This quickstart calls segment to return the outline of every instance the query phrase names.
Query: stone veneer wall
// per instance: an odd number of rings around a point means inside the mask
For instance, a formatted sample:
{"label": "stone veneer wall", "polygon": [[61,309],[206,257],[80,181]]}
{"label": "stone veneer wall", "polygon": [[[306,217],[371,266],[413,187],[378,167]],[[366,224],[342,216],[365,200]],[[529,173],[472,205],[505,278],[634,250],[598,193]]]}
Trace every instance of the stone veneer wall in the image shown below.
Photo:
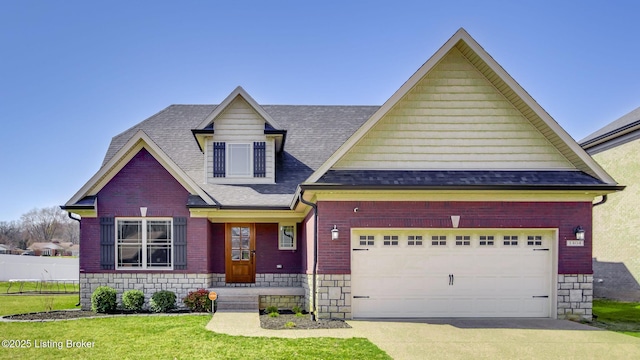
{"label": "stone veneer wall", "polygon": [[318,318],[326,318],[351,319],[351,274],[321,274],[317,276],[317,283],[316,283],[318,295],[317,299],[318,303]]}
{"label": "stone veneer wall", "polygon": [[[317,299],[316,297],[318,312],[317,317],[323,319],[329,318],[342,319],[351,319],[351,278],[350,274],[318,274],[316,277]],[[307,311],[312,311],[313,306],[312,282],[313,276],[308,274],[303,276],[301,285],[305,291],[305,299],[304,309]]]}
{"label": "stone veneer wall", "polygon": [[225,274],[216,273],[214,274],[210,274],[212,277],[211,287],[300,287],[303,275],[304,274],[280,274],[276,273],[272,274],[256,274],[256,279],[255,283],[231,283],[227,284]]}
{"label": "stone veneer wall", "polygon": [[593,281],[593,275],[577,274],[558,274],[557,309],[558,318],[563,319],[569,319],[573,318],[578,319],[592,320]]}
{"label": "stone veneer wall", "polygon": [[117,300],[120,305],[122,296],[125,290],[137,289],[143,291],[145,296],[145,306],[148,306],[151,297],[156,291],[165,290],[173,291],[176,295],[176,305],[180,308],[185,308],[182,300],[190,291],[194,291],[201,288],[208,288],[212,281],[212,274],[157,273],[80,273],[81,308],[88,311],[91,307],[91,296],[97,287],[102,286],[109,286],[117,290]]}
{"label": "stone veneer wall", "polygon": [[295,295],[259,295],[259,309],[261,310],[265,309],[270,306],[276,306],[280,310],[291,310],[295,307],[300,307],[302,310],[305,302],[305,296]]}

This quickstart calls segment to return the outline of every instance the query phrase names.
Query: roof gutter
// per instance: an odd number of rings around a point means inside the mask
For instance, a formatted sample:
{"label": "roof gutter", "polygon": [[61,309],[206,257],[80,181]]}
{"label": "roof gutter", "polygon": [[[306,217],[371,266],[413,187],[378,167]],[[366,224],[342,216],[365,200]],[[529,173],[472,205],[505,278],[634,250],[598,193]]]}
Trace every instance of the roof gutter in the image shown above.
{"label": "roof gutter", "polygon": [[314,214],[314,253],[313,260],[312,283],[312,306],[311,312],[312,320],[317,322],[317,318],[316,283],[317,265],[318,255],[318,213],[317,204],[304,200],[303,196],[303,192],[298,193],[298,199],[304,204],[309,206],[313,208]]}
{"label": "roof gutter", "polygon": [[395,185],[363,185],[341,184],[299,184],[300,188],[303,190],[413,190],[434,190],[438,191],[459,190],[510,190],[514,191],[533,190],[564,190],[587,191],[622,191],[626,186],[618,185],[603,184],[581,185],[487,185]]}
{"label": "roof gutter", "polygon": [[606,195],[602,195],[602,199],[599,202],[595,203],[592,204],[592,207],[595,207],[604,204],[608,200],[608,196],[605,194]]}

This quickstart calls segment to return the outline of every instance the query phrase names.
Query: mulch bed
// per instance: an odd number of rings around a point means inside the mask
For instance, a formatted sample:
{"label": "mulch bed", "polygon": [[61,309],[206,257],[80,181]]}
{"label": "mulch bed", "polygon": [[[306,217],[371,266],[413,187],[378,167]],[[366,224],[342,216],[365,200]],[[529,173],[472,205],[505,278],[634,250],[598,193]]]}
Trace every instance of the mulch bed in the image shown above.
{"label": "mulch bed", "polygon": [[311,315],[306,313],[301,316],[297,316],[290,312],[280,312],[278,317],[270,317],[268,314],[260,313],[260,321],[261,327],[266,329],[283,330],[308,329],[324,329],[347,328],[352,328],[345,321],[336,319],[319,319],[316,321],[312,320]]}
{"label": "mulch bed", "polygon": [[[262,328],[269,329],[284,330],[307,329],[322,329],[351,328],[346,322],[341,320],[325,319],[312,320],[311,315],[306,313],[301,316],[297,316],[291,312],[282,311],[278,317],[271,317],[266,314],[260,313],[260,323]],[[68,320],[78,319],[90,317],[101,317],[117,315],[149,315],[156,314],[148,311],[144,312],[119,311],[112,313],[97,313],[92,311],[82,310],[61,310],[55,311],[2,316],[2,319],[13,321],[45,321]],[[168,314],[189,314],[188,310],[177,310]],[[157,314],[161,316],[167,314]]]}
{"label": "mulch bed", "polygon": [[[3,316],[2,319],[24,321],[42,321],[65,320],[70,320],[91,317],[101,317],[117,315],[147,315],[156,314],[149,311],[135,312],[122,310],[109,313],[98,313],[86,310],[61,310],[57,311],[43,312],[22,314]],[[177,310],[167,314],[177,314],[190,313],[189,311]]]}

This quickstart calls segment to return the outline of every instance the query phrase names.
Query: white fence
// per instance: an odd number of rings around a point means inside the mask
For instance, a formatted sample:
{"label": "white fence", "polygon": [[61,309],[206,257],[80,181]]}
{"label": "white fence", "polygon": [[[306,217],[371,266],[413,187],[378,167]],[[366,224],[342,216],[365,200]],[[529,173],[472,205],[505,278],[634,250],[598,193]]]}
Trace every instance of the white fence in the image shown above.
{"label": "white fence", "polygon": [[46,280],[79,280],[79,258],[71,258],[48,257],[9,255],[0,254],[0,281],[6,281],[15,279]]}

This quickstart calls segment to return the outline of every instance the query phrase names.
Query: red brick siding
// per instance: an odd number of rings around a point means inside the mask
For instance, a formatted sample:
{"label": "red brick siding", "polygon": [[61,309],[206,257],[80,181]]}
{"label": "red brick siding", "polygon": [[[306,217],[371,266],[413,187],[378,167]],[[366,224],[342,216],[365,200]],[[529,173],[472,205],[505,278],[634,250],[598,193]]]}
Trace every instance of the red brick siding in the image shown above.
{"label": "red brick siding", "polygon": [[[297,273],[301,272],[301,257],[303,253],[299,250],[278,250],[278,224],[273,223],[269,224],[256,223],[255,225],[256,247],[256,273]],[[225,273],[225,224],[220,224],[216,223],[211,225],[212,243],[212,250],[209,257],[213,273]],[[282,265],[281,270],[276,267],[278,264]],[[300,241],[298,237],[298,248],[300,245]]]}
{"label": "red brick siding", "polygon": [[[592,205],[588,202],[346,202],[324,201],[318,203],[319,219],[318,274],[350,274],[350,229],[363,227],[434,228],[451,228],[451,215],[461,215],[459,228],[559,228],[558,274],[592,274],[592,245],[591,241],[592,225],[591,221]],[[573,231],[577,225],[582,225],[586,231],[584,247],[566,247],[566,240],[575,238]],[[331,241],[331,230],[336,224],[340,232],[340,241]],[[358,212],[352,211],[356,207],[360,208]]]}
{"label": "red brick siding", "polygon": [[[301,272],[301,252],[298,250],[278,250],[278,224],[255,224],[256,236],[256,273],[297,273]],[[278,264],[282,265],[281,270],[276,267]]]}
{"label": "red brick siding", "polygon": [[187,269],[174,272],[191,273],[207,273],[208,263],[207,255],[210,251],[208,237],[208,219],[191,218],[186,205],[189,192],[164,169],[147,150],[141,149],[124,168],[98,192],[98,218],[83,218],[81,225],[81,247],[80,268],[86,272],[115,272],[115,270],[107,271],[100,269],[100,234],[99,217],[140,217],[140,207],[147,207],[147,217],[188,217],[187,232]]}

